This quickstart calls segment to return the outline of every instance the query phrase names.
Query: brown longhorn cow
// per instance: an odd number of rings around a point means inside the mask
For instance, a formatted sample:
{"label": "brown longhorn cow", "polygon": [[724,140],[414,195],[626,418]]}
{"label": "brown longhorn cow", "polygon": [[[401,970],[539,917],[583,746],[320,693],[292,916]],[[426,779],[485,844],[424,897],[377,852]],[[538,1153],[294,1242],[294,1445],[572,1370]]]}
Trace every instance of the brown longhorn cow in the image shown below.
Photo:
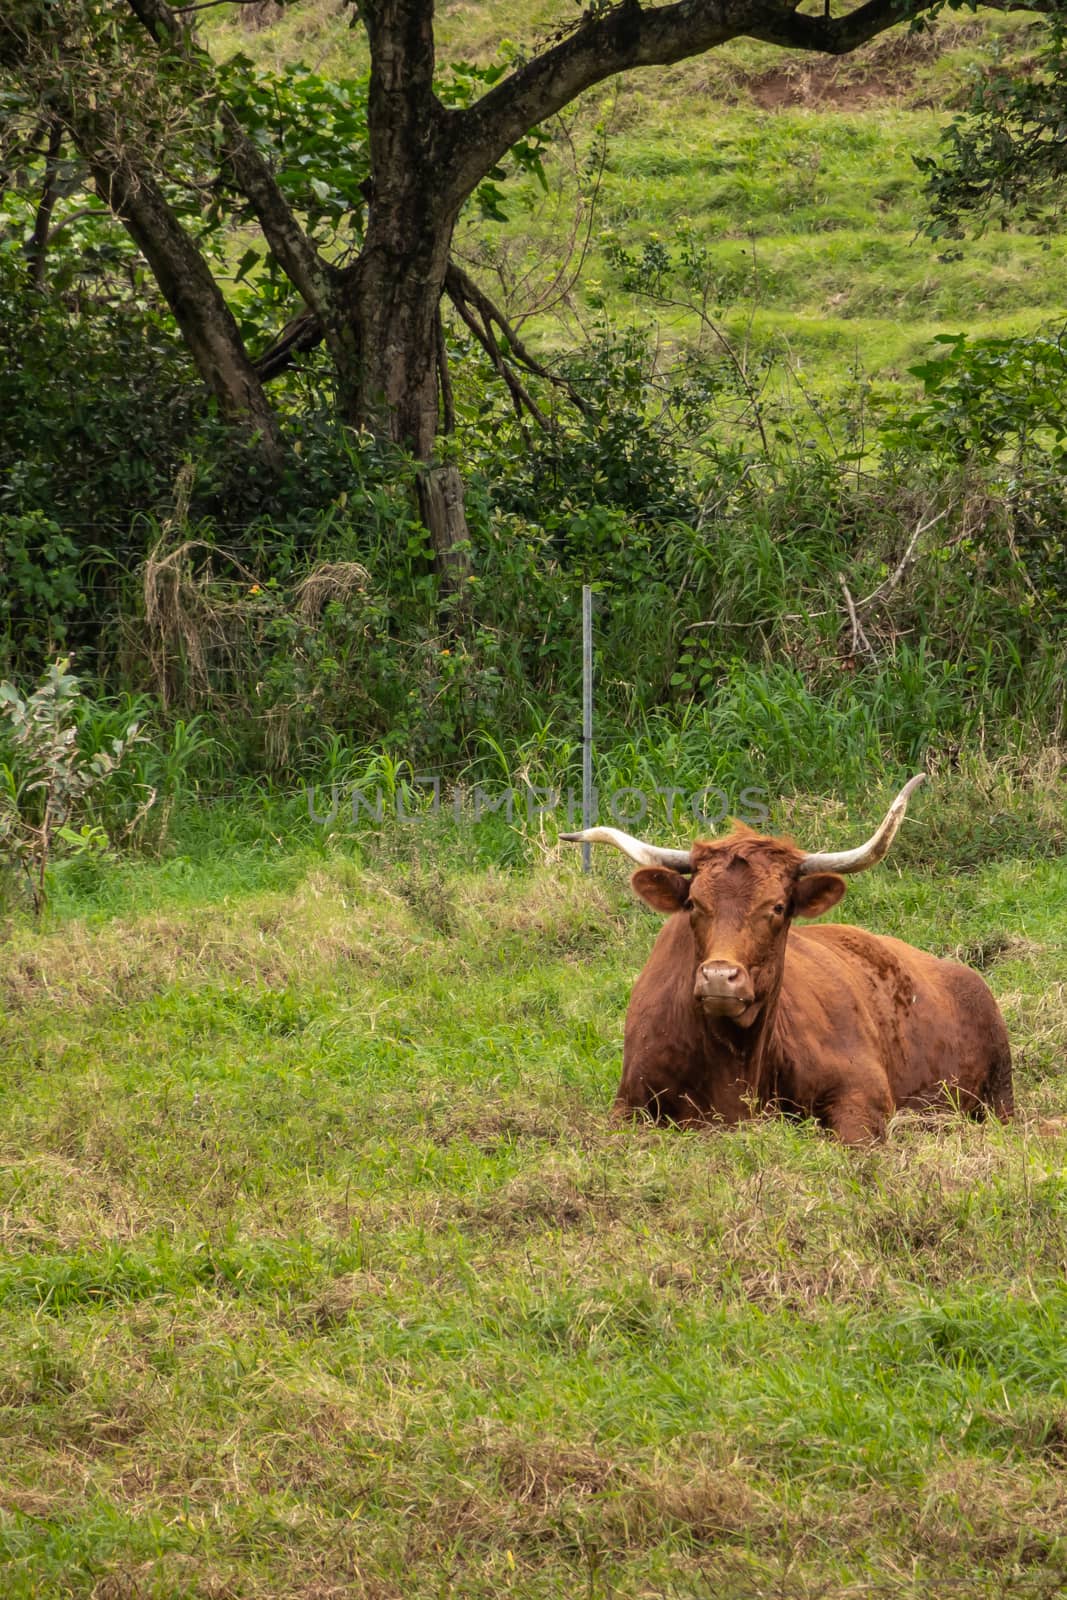
{"label": "brown longhorn cow", "polygon": [[922,774],[903,788],[874,837],[856,850],[816,855],[740,826],[725,839],[696,843],[690,852],[658,848],[606,826],[561,836],[570,842],[609,842],[640,863],[631,883],[639,898],[668,917],[632,994],[626,1021],[623,1072],[614,1115],[644,1114],[685,1125],[737,1122],[764,1106],[813,1117],[849,1144],[881,1138],[895,1109],[955,1105],[975,1116],[1012,1116],[1012,1072],[1008,1034],[994,998],[976,971],[853,926],[793,927],[794,918],[816,918],[838,903],[847,888],[840,874],[861,871],[883,859]]}

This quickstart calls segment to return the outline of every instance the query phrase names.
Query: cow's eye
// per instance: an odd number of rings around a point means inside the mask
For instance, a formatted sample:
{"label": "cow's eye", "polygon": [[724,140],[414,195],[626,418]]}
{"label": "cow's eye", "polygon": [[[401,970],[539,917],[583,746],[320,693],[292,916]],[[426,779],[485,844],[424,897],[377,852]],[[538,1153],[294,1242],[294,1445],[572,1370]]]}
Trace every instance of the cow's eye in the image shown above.
{"label": "cow's eye", "polygon": [[774,904],[773,913],[777,915],[784,915],[785,907],[783,903]]}

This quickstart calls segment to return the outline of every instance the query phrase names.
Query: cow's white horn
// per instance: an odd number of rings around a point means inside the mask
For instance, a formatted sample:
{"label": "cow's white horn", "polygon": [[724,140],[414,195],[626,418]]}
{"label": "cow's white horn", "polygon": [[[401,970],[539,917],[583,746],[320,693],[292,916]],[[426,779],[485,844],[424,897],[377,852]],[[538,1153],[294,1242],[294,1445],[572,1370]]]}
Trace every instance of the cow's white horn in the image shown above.
{"label": "cow's white horn", "polygon": [[834,853],[811,853],[806,856],[799,869],[801,876],[825,872],[844,874],[859,872],[875,865],[886,855],[905,814],[910,796],[924,780],[925,774],[917,774],[905,785],[893,802],[877,831],[866,843],[852,850]]}
{"label": "cow's white horn", "polygon": [[561,841],[573,843],[606,843],[611,844],[642,866],[661,866],[681,872],[692,871],[691,852],[654,846],[612,827],[594,827],[580,832],[559,834]]}

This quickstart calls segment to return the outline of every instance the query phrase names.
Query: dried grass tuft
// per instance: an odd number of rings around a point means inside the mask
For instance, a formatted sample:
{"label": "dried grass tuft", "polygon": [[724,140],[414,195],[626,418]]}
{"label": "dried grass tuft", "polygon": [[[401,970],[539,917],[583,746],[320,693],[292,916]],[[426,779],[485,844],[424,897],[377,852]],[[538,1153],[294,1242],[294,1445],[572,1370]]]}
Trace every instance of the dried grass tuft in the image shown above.
{"label": "dried grass tuft", "polygon": [[297,586],[294,592],[295,609],[304,623],[311,624],[319,617],[327,604],[348,601],[355,594],[365,594],[371,582],[371,576],[367,569],[357,562],[324,562],[312,570]]}
{"label": "dried grass tuft", "polygon": [[[264,591],[255,574],[232,552],[203,540],[188,538],[167,551],[161,538],[146,559],[142,573],[148,664],[158,692],[166,705],[185,697],[217,702],[225,690],[231,696],[244,680],[251,682],[256,630],[263,618]],[[358,562],[323,562],[297,583],[289,596],[270,590],[272,614],[288,609],[304,629],[315,630],[327,605],[365,595],[372,579],[368,570]],[[276,765],[288,756],[294,708],[283,703],[267,708],[265,735],[268,754]],[[217,570],[220,562],[229,568],[229,576]]]}
{"label": "dried grass tuft", "polygon": [[232,671],[237,661],[240,635],[244,630],[245,595],[226,594],[208,559],[196,566],[194,555],[227,559],[244,580],[245,592],[257,587],[255,577],[235,555],[200,540],[190,539],[166,553],[158,542],[144,564],[143,585],[146,630],[149,638],[149,663],[160,697],[168,705],[184,687],[205,698],[211,694],[213,665],[221,663]]}

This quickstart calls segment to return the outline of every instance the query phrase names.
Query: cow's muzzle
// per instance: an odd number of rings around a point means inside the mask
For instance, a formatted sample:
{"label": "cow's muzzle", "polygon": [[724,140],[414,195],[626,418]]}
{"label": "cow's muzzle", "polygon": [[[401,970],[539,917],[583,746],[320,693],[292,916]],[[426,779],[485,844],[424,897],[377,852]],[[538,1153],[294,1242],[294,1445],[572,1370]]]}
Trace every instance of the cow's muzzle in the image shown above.
{"label": "cow's muzzle", "polygon": [[753,1004],[755,997],[751,977],[744,967],[724,962],[709,961],[702,964],[698,969],[694,991],[694,1002],[709,1016],[738,1017]]}

